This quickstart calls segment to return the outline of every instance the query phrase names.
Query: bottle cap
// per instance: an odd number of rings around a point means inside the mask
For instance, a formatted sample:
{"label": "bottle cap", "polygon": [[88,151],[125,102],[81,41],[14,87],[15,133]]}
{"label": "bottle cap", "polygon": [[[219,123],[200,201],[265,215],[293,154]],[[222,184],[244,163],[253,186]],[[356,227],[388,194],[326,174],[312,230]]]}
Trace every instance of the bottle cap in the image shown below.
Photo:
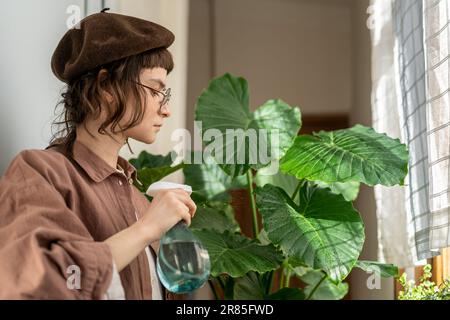
{"label": "bottle cap", "polygon": [[154,183],[149,186],[146,192],[146,194],[153,197],[158,191],[165,189],[175,189],[180,188],[186,191],[190,195],[192,192],[192,187],[188,185],[170,182],[159,181]]}

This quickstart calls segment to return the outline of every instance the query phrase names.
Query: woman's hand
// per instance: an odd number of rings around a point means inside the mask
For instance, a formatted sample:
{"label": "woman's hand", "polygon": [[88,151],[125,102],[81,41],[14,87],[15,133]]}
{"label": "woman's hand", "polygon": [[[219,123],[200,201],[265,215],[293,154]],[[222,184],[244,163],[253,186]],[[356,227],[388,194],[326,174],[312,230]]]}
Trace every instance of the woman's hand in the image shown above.
{"label": "woman's hand", "polygon": [[166,189],[156,193],[147,211],[135,224],[119,232],[104,241],[110,246],[114,262],[119,272],[141,253],[149,244],[161,238],[164,233],[181,220],[184,220],[189,226],[196,210],[196,206],[186,191],[182,189]]}
{"label": "woman's hand", "polygon": [[147,235],[148,244],[161,238],[164,234],[167,231],[181,220],[185,221],[187,225],[190,225],[191,219],[195,214],[196,210],[196,206],[194,202],[186,191],[182,189],[165,189],[156,193],[147,211],[139,221],[142,229]]}

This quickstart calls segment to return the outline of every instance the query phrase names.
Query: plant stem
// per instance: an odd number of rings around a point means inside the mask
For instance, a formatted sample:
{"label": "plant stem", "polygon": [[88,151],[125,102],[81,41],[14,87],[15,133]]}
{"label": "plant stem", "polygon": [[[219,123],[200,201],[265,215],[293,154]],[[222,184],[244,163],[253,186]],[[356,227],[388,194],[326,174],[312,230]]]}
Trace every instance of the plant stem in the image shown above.
{"label": "plant stem", "polygon": [[289,267],[287,270],[287,275],[285,276],[285,280],[284,287],[289,287],[291,275],[291,270]]}
{"label": "plant stem", "polygon": [[282,267],[281,270],[281,274],[279,282],[279,289],[282,289],[284,285],[285,278],[284,271],[284,267]]}
{"label": "plant stem", "polygon": [[219,275],[217,278],[216,278],[224,293],[225,295],[225,285],[223,281],[220,277]]}
{"label": "plant stem", "polygon": [[271,271],[270,272],[269,277],[267,281],[266,292],[266,293],[268,296],[271,292],[273,284],[274,275],[275,271],[273,270]]}
{"label": "plant stem", "polygon": [[219,300],[219,297],[216,290],[214,283],[214,281],[210,280],[209,279],[210,288],[211,286],[215,299],[215,300]]}
{"label": "plant stem", "polygon": [[327,277],[327,276],[328,275],[324,274],[320,281],[319,281],[310,293],[306,298],[305,300],[310,300],[313,296],[316,291],[322,283]]}
{"label": "plant stem", "polygon": [[[290,266],[288,262],[288,258],[286,258],[283,262],[281,266],[281,275],[279,281],[279,289],[280,289],[289,285],[290,277],[290,273],[291,271]],[[286,277],[285,270],[287,274],[287,276]],[[287,282],[287,285],[286,284]]]}
{"label": "plant stem", "polygon": [[299,192],[300,188],[303,186],[304,180],[302,179],[300,180],[299,180],[298,184],[293,194],[292,194],[291,198],[295,203],[295,198]]}
{"label": "plant stem", "polygon": [[258,224],[256,206],[255,199],[253,193],[253,181],[252,172],[250,168],[247,172],[247,176],[248,188],[251,206],[253,219],[253,234],[256,239],[258,236]]}

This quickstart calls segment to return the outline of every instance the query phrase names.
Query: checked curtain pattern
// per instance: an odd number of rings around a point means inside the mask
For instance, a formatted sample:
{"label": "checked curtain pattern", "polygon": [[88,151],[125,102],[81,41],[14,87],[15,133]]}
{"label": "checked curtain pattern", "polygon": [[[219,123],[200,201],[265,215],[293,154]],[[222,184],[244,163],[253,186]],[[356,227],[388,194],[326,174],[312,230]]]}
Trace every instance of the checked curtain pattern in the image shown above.
{"label": "checked curtain pattern", "polygon": [[375,16],[375,25],[372,31],[372,77],[373,83],[372,102],[373,124],[377,130],[399,138],[408,145],[410,154],[409,173],[405,181],[406,188],[396,187],[392,188],[376,187],[375,192],[377,208],[380,259],[405,267],[415,265],[421,260],[438,255],[440,249],[450,246],[450,116],[449,93],[449,0],[372,0]]}

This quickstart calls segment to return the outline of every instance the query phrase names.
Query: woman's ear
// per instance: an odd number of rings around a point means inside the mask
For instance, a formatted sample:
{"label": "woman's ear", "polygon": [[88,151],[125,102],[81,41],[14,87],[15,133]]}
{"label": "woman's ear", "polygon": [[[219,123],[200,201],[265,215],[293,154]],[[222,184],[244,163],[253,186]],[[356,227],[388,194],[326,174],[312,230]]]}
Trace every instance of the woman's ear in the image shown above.
{"label": "woman's ear", "polygon": [[97,75],[97,81],[100,83],[104,82],[109,76],[109,74],[107,70],[103,68],[101,69],[100,70]]}
{"label": "woman's ear", "polygon": [[105,97],[109,104],[113,102],[113,98],[111,94],[105,89],[102,88],[101,84],[106,81],[109,77],[109,74],[107,70],[102,68],[98,73],[97,76],[97,81],[100,85],[100,89],[102,93]]}

